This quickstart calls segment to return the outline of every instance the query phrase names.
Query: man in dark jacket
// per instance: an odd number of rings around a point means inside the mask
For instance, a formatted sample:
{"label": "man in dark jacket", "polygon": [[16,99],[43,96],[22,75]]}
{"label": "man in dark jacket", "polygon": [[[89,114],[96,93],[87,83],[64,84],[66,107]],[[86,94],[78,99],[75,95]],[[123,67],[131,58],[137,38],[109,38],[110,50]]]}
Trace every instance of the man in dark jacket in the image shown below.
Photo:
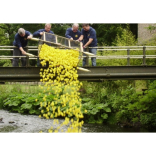
{"label": "man in dark jacket", "polygon": [[[45,26],[45,28],[44,29],[40,29],[37,31],[33,33],[34,38],[35,37],[39,37],[41,39],[42,38],[43,40],[42,36],[44,31],[45,32],[53,34],[55,33],[52,31],[51,30],[51,24],[50,23],[46,23]],[[55,37],[52,35],[50,35],[46,34],[45,36],[45,40],[48,41],[55,42]]]}
{"label": "man in dark jacket", "polygon": [[[45,26],[45,28],[44,29],[40,29],[37,31],[33,33],[33,37],[39,37],[39,38],[44,40],[43,36],[44,32],[47,32],[49,34],[45,34],[45,40],[48,41],[56,43],[56,40],[54,35],[50,35],[55,33],[52,31],[51,30],[51,24],[50,23],[46,23]],[[41,66],[40,61],[38,58],[37,62],[37,66]],[[49,43],[46,43],[46,42],[44,43],[50,46],[53,44]],[[39,42],[39,44],[43,44],[43,42]]]}
{"label": "man in dark jacket", "polygon": [[[79,24],[78,23],[74,23],[72,26],[72,28],[69,28],[66,30],[65,37],[70,39],[71,40],[78,40],[81,35],[81,32],[77,29],[79,28]],[[71,46],[76,46],[78,45],[74,44],[74,42],[70,42],[72,43]],[[68,45],[68,43],[65,44]]]}
{"label": "man in dark jacket", "polygon": [[[81,31],[81,35],[79,39],[77,40],[82,41],[83,39],[83,47],[85,52],[87,46],[88,47],[92,47],[90,48],[89,48],[89,52],[94,54],[95,56],[97,52],[97,48],[91,48],[93,47],[97,47],[97,40],[96,33],[95,29],[90,26],[88,25],[90,24],[82,24],[82,28],[83,27]],[[96,66],[96,57],[93,57],[91,58],[92,62],[92,66]],[[85,66],[86,62],[86,58],[83,58],[83,66]],[[85,57],[85,54],[84,55]]]}
{"label": "man in dark jacket", "polygon": [[[16,33],[15,38],[13,42],[13,45],[18,47],[19,48],[15,48],[13,51],[13,56],[25,56],[26,52],[26,47],[25,49],[26,45],[27,47],[28,39],[31,39],[32,38],[32,34],[28,31],[24,30],[23,28],[19,28],[18,31],[18,33]],[[13,67],[20,66],[18,65],[19,61],[19,58],[15,57],[17,58],[13,58]],[[22,66],[26,66],[26,58],[21,58]]]}

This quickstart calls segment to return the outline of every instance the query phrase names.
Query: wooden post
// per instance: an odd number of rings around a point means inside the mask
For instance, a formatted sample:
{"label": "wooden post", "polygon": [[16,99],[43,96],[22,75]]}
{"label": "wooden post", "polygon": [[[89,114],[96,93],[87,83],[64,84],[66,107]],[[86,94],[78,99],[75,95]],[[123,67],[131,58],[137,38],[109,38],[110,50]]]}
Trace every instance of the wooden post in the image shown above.
{"label": "wooden post", "polygon": [[55,37],[56,43],[58,43],[58,40],[56,34]]}
{"label": "wooden post", "polygon": [[46,41],[45,34],[45,32],[43,32],[43,40]]}
{"label": "wooden post", "polygon": [[[89,66],[89,56],[87,54],[86,61],[86,66]],[[87,52],[89,52],[89,48],[87,48]]]}
{"label": "wooden post", "polygon": [[143,61],[142,65],[146,65],[146,47],[144,45],[143,50]]}
{"label": "wooden post", "polygon": [[29,56],[26,56],[26,67],[30,66],[29,65]]}
{"label": "wooden post", "polygon": [[71,49],[71,43],[69,38],[68,41],[68,45]]}
{"label": "wooden post", "polygon": [[83,45],[81,41],[80,44],[80,51],[83,52]]}
{"label": "wooden post", "polygon": [[127,66],[131,65],[130,64],[130,56],[129,58],[130,53],[130,49],[127,49]]}
{"label": "wooden post", "polygon": [[[80,44],[80,51],[83,52],[83,43],[81,41]],[[81,57],[81,59],[83,55],[84,57],[84,54],[82,53]],[[83,64],[83,59],[82,60],[82,66]]]}

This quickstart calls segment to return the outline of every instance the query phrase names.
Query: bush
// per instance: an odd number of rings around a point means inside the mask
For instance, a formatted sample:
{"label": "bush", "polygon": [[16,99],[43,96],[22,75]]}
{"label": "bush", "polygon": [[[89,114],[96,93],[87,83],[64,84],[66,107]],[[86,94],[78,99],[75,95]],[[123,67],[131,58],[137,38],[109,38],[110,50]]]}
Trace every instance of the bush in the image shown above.
{"label": "bush", "polygon": [[11,60],[7,60],[3,59],[4,60],[0,60],[0,66],[7,67],[11,67],[12,65]]}

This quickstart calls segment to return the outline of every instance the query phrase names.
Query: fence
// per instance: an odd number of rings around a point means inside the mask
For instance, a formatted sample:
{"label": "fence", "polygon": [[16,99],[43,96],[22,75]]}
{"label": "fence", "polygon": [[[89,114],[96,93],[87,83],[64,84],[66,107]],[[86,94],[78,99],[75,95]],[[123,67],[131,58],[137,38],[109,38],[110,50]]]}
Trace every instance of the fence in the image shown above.
{"label": "fence", "polygon": [[[146,59],[151,58],[156,58],[156,55],[146,55],[146,51],[149,50],[156,50],[156,46],[104,46],[102,47],[89,47],[92,48],[96,48],[98,52],[99,51],[103,52],[106,51],[126,51],[126,55],[116,55],[100,56],[96,55],[94,56],[84,55],[80,58],[87,58],[87,64],[85,65],[89,65],[89,59],[93,57],[96,57],[96,59],[127,59],[127,64],[129,67],[130,63],[130,59],[143,59],[142,65],[146,65]],[[0,46],[0,54],[1,52],[2,51],[13,51],[14,48],[18,48],[14,46]],[[38,47],[36,46],[29,46],[25,48],[27,48],[28,52],[33,51],[38,51]],[[12,59],[19,56],[2,56],[0,55],[0,59]],[[27,67],[28,65],[29,59],[36,59],[39,57],[37,56],[32,57],[26,56],[20,56],[21,57],[19,58],[26,57],[27,61]],[[130,55],[131,51],[142,51],[142,55]],[[89,48],[87,48],[87,51],[89,51]]]}

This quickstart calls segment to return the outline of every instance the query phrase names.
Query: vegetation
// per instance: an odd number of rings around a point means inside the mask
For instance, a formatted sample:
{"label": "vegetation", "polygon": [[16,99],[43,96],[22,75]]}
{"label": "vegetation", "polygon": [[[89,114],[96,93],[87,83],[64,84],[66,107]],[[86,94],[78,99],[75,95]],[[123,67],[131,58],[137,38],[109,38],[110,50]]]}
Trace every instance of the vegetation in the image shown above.
{"label": "vegetation", "polygon": [[[156,81],[121,81],[105,81],[101,83],[89,82],[83,82],[83,88],[80,89],[82,101],[82,107],[81,109],[84,116],[84,121],[88,123],[100,123],[119,124],[123,126],[145,126],[149,128],[156,127],[156,110],[155,106],[156,96]],[[23,90],[24,85],[20,87],[15,85],[16,86],[0,86],[0,108],[4,108],[11,111],[20,112],[18,113],[40,114],[40,103],[45,95],[47,93],[43,93],[42,94],[38,86],[34,91],[34,86]],[[99,45],[103,45],[128,46],[137,44],[136,36],[132,33],[132,29],[129,25],[125,25],[117,24],[119,25],[99,24],[93,24],[92,27],[96,29],[99,43]],[[103,66],[112,65],[126,65],[128,60],[120,59],[113,59],[111,60],[97,60],[97,65],[105,65]],[[55,33],[61,35],[65,32],[66,28],[70,26],[69,24],[61,24],[58,28],[57,24],[53,24],[53,29]],[[100,52],[99,50],[98,55],[104,56],[111,55],[123,55],[128,52],[118,51],[110,51]],[[30,25],[28,24],[21,25],[16,25],[17,30],[18,27],[23,27],[28,30],[30,26],[31,32],[36,31],[35,29],[44,27],[44,24],[40,24],[32,29]],[[142,65],[142,59],[131,59],[130,65]],[[156,59],[149,59],[145,62],[149,65],[156,65]],[[145,46],[146,45],[155,45],[156,38],[152,38],[150,41],[146,42]],[[135,51],[131,51],[131,55],[141,55],[143,52]],[[7,30],[8,26],[0,24],[0,29]],[[147,54],[155,55],[155,51],[147,51]],[[51,98],[49,95],[49,101],[55,98],[55,94],[51,94]],[[7,66],[6,62],[1,61],[0,65]],[[3,44],[10,44],[6,38],[6,43],[3,42]],[[37,44],[32,41],[31,45]],[[144,93],[142,89],[147,89]],[[15,25],[12,25],[14,29]],[[10,36],[9,40],[10,42],[11,38]],[[69,108],[68,104],[66,108]],[[1,27],[6,27],[5,29]]]}

